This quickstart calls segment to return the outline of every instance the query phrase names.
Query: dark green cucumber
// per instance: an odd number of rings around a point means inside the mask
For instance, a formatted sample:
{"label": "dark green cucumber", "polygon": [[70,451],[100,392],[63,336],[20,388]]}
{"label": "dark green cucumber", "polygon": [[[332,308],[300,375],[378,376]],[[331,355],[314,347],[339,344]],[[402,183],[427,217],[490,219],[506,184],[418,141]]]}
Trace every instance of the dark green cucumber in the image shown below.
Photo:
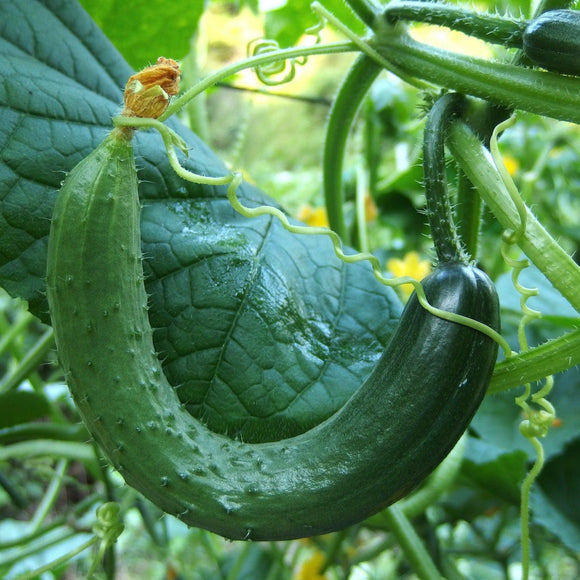
{"label": "dark green cucumber", "polygon": [[523,52],[533,63],[549,71],[580,76],[580,12],[566,9],[548,11],[533,19],[527,26],[523,34]]}
{"label": "dark green cucumber", "polygon": [[[249,444],[214,433],[186,412],[164,375],[152,342],[140,252],[139,205],[135,166],[130,142],[114,133],[70,173],[58,197],[49,241],[47,290],[58,351],[72,395],[90,432],[129,485],[134,487],[165,511],[193,526],[201,527],[233,539],[273,540],[312,536],[343,528],[360,521],[409,493],[438,465],[463,433],[485,393],[496,360],[497,345],[486,336],[470,328],[430,315],[413,296],[406,306],[399,327],[370,376],[340,411],[323,423],[301,435],[271,443]],[[438,269],[424,281],[425,293],[432,304],[498,328],[498,305],[494,286],[483,272],[467,265],[451,264]]]}

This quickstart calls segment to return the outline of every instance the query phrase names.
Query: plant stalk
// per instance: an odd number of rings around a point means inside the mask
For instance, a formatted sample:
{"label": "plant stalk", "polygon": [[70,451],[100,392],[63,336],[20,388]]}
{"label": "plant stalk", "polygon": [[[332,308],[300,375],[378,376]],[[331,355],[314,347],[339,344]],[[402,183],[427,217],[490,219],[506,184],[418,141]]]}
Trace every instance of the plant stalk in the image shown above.
{"label": "plant stalk", "polygon": [[567,121],[580,123],[580,78],[527,68],[511,64],[490,61],[447,51],[415,41],[409,35],[395,27],[388,27],[385,23],[386,28],[373,38],[371,44],[397,73],[401,71],[407,76],[424,80],[440,87],[451,89],[463,94],[470,95],[501,105]]}
{"label": "plant stalk", "polygon": [[[454,123],[450,129],[447,145],[467,176],[477,188],[482,198],[505,229],[516,231],[520,224],[518,212],[510,197],[509,193],[492,160],[488,151],[473,132],[464,123]],[[525,206],[527,226],[518,244],[527,256],[571,305],[580,313],[580,268],[558,243],[554,240],[528,208]]]}
{"label": "plant stalk", "polygon": [[382,16],[390,23],[394,23],[398,20],[414,21],[447,27],[494,44],[500,44],[510,48],[520,48],[522,43],[522,34],[527,24],[525,20],[477,11],[468,10],[463,6],[437,2],[424,2],[415,0],[392,2],[386,5]]}
{"label": "plant stalk", "polygon": [[441,580],[441,576],[425,547],[423,542],[417,534],[412,525],[396,503],[389,508],[383,511],[382,514],[392,532],[395,536],[415,574],[422,580]]}

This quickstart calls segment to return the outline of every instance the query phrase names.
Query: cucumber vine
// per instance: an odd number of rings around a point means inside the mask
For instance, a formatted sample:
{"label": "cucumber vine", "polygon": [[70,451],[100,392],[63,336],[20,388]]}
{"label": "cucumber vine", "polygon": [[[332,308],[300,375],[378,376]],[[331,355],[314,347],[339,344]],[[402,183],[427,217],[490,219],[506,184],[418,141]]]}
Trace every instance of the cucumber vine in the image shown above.
{"label": "cucumber vine", "polygon": [[[322,20],[310,33],[319,34],[323,18],[346,35],[349,41],[323,45],[317,35],[315,46],[283,49],[264,39],[249,48],[249,58],[213,74],[173,101],[159,121],[147,119],[115,118],[115,125],[157,129],[162,136],[171,165],[178,175],[184,179],[202,184],[227,186],[227,197],[234,208],[241,214],[250,218],[268,215],[277,218],[288,231],[299,234],[324,235],[330,238],[336,255],[344,262],[369,261],[378,281],[388,286],[410,283],[414,286],[424,307],[439,316],[446,317],[445,313],[429,306],[418,282],[407,278],[393,279],[384,275],[376,257],[369,253],[345,254],[340,235],[344,233],[341,211],[340,182],[332,182],[333,195],[326,198],[332,229],[305,227],[292,222],[277,208],[264,206],[253,208],[242,205],[235,193],[242,179],[239,173],[218,177],[200,176],[187,171],[180,163],[174,147],[187,151],[187,145],[161,122],[176,112],[191,99],[222,79],[245,68],[254,68],[261,81],[268,86],[293,80],[296,64],[303,64],[306,57],[317,54],[350,51],[362,52],[336,100],[329,125],[335,138],[337,130],[343,133],[336,139],[327,139],[328,157],[333,156],[332,164],[339,164],[350,125],[364,95],[381,70],[385,68],[421,87],[426,87],[423,80],[431,81],[446,66],[449,72],[438,78],[437,84],[463,90],[469,94],[491,98],[507,105],[575,121],[576,97],[579,80],[549,73],[465,57],[444,51],[430,51],[409,37],[401,27],[392,23],[405,19],[445,25],[508,47],[520,47],[527,20],[471,12],[449,6],[411,1],[388,5],[380,19],[375,10],[368,5],[364,20],[377,33],[372,40],[360,39],[316,1],[312,7]],[[529,211],[506,177],[504,167],[497,163],[497,170],[517,213],[518,221],[512,234],[503,236],[506,244],[526,242],[523,238],[529,218]],[[504,339],[495,332],[453,315],[449,318],[474,327],[487,333],[500,343],[507,357],[513,354]],[[526,292],[517,282],[517,274],[524,264],[513,261],[506,252],[505,259],[514,269],[514,280],[518,289]],[[523,294],[522,302],[524,314],[522,329],[532,313]],[[550,91],[549,104],[538,110],[538,103],[546,102],[541,96]],[[360,88],[354,99],[352,92],[357,82]],[[341,93],[350,97],[342,105]],[[500,92],[490,79],[500,82]],[[525,343],[520,340],[522,353],[527,350]],[[493,86],[494,96],[485,92]],[[336,165],[332,173],[339,176]],[[333,119],[339,119],[334,128]]]}

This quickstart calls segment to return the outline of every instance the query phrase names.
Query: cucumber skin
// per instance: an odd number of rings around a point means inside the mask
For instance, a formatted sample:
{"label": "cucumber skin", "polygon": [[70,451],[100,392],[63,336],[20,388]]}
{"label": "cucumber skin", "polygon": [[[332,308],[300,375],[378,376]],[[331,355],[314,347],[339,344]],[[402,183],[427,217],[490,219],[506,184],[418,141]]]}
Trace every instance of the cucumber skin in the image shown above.
{"label": "cucumber skin", "polygon": [[544,13],[530,22],[523,33],[523,52],[533,63],[549,71],[580,76],[580,12],[573,10],[551,10]]}
{"label": "cucumber skin", "polygon": [[[341,410],[321,424],[300,436],[269,443],[247,444],[210,431],[185,411],[164,376],[153,346],[141,261],[137,179],[131,144],[112,134],[68,176],[57,200],[49,243],[47,290],[59,356],[71,393],[90,432],[128,483],[164,510],[191,525],[209,530],[231,539],[278,540],[312,536],[337,530],[360,521],[408,494],[439,464],[461,436],[485,394],[496,359],[497,344],[479,332],[428,314],[413,296],[408,302],[397,330],[370,376]],[[474,267],[450,263],[439,268],[424,281],[425,293],[433,305],[468,316],[499,329],[499,307],[495,288],[487,276]]]}

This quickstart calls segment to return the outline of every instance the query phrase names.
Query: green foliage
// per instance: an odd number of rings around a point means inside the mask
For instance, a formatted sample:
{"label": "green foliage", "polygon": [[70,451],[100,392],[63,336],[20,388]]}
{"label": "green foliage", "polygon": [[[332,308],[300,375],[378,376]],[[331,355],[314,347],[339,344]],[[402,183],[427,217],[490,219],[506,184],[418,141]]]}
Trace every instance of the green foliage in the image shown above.
{"label": "green foliage", "polygon": [[100,28],[136,70],[154,63],[159,56],[168,55],[179,61],[189,53],[191,39],[197,28],[199,20],[204,11],[206,0],[173,0],[169,3],[165,0],[150,0],[143,2],[136,0],[80,0],[83,6]]}
{"label": "green foliage", "polygon": [[0,395],[0,429],[32,421],[46,415],[49,410],[49,405],[46,399],[41,393],[37,393],[25,391],[9,391]]}
{"label": "green foliage", "polygon": [[[275,40],[282,46],[290,46],[295,45],[305,31],[317,23],[316,17],[310,9],[311,0],[288,0],[279,8],[267,11],[265,17],[265,32],[267,37]],[[343,0],[331,0],[324,3],[325,7],[336,15],[343,22],[356,33],[360,34],[364,33],[365,27]]]}

